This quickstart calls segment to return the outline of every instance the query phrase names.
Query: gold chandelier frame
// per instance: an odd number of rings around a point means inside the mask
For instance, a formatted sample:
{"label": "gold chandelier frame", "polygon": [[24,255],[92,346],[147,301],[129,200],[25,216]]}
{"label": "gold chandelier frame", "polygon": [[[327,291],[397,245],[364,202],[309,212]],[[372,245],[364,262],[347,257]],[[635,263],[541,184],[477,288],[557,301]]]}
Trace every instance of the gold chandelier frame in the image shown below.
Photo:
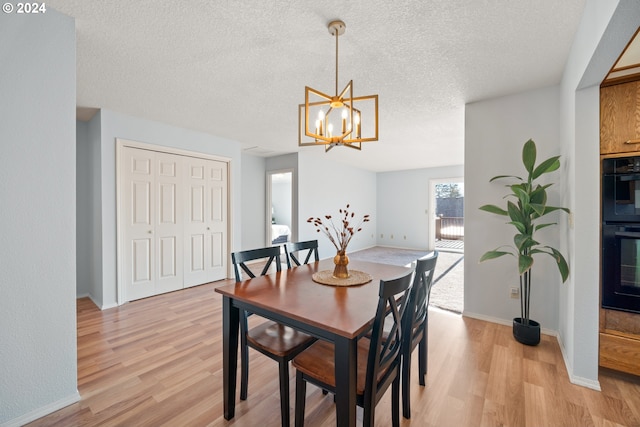
{"label": "gold chandelier frame", "polygon": [[[325,145],[325,152],[336,146],[343,146],[361,150],[363,142],[378,141],[378,95],[373,95],[353,97],[353,80],[349,81],[342,91],[338,94],[338,36],[345,33],[346,25],[341,21],[331,21],[328,26],[329,32],[336,37],[336,76],[335,95],[331,96],[305,85],[305,104],[299,104],[299,146],[312,146]],[[373,117],[372,134],[363,136],[362,121],[363,108],[356,107],[365,103],[373,104]],[[328,118],[335,118],[335,115],[342,109],[342,117],[338,121],[340,128],[333,132],[333,125]],[[312,109],[319,112],[319,117],[315,121],[315,127],[311,127],[310,113]],[[305,136],[313,139],[308,141],[303,141],[303,131]]]}

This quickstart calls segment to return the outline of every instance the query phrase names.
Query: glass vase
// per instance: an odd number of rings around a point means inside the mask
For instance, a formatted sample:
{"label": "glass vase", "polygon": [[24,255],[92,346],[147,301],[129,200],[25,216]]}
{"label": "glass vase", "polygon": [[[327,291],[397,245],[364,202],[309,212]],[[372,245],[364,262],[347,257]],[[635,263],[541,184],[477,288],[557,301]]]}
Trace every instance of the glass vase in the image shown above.
{"label": "glass vase", "polygon": [[333,274],[334,278],[340,278],[344,279],[349,277],[348,267],[349,259],[347,255],[346,255],[345,251],[338,251],[336,256],[334,258],[334,262],[335,266]]}

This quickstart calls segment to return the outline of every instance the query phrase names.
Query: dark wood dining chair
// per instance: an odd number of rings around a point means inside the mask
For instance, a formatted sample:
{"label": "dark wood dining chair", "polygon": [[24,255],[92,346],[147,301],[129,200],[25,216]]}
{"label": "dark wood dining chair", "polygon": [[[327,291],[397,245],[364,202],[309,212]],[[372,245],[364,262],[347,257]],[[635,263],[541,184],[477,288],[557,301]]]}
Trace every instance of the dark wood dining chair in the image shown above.
{"label": "dark wood dining chair", "polygon": [[411,291],[413,303],[413,312],[405,316],[403,328],[405,331],[402,352],[402,387],[403,417],[410,419],[410,387],[411,355],[415,348],[419,347],[418,357],[419,379],[419,384],[425,387],[425,378],[427,370],[428,348],[428,306],[433,277],[438,256],[438,250],[421,258],[416,261],[415,273]]}
{"label": "dark wood dining chair", "polygon": [[[357,341],[357,368],[356,403],[364,409],[363,426],[373,426],[375,418],[375,407],[390,385],[392,386],[392,418],[394,427],[398,427],[400,419],[399,411],[401,356],[401,351],[403,334],[400,308],[401,304],[408,309],[404,313],[413,311],[412,300],[408,291],[411,281],[411,272],[393,280],[380,280],[379,299],[373,324],[371,338],[363,337]],[[334,361],[334,344],[324,341],[318,341],[294,358],[292,363],[296,370],[295,426],[304,426],[306,383],[310,382],[325,390],[335,393],[336,387]],[[383,335],[385,321],[392,326],[385,339]]]}
{"label": "dark wood dining chair", "polygon": [[[315,341],[316,339],[308,335],[273,321],[267,321],[251,329],[248,328],[248,318],[251,314],[242,309],[240,325],[241,359],[241,387],[240,396],[241,400],[246,400],[248,393],[248,373],[249,369],[248,348],[250,347],[278,362],[279,372],[281,411],[281,421],[283,426],[290,426],[289,383],[288,362]],[[256,278],[255,274],[246,263],[250,261],[266,259],[266,263],[261,270],[260,275],[266,275],[273,263],[276,267],[276,271],[281,271],[280,250],[279,246],[235,252],[231,254],[236,282],[242,282],[241,270],[250,278]]]}
{"label": "dark wood dining chair", "polygon": [[[308,264],[313,254],[314,258],[314,261],[319,261],[318,246],[318,240],[309,240],[311,241],[295,242],[290,242],[285,244],[285,251],[287,259],[287,264],[288,268],[292,268],[294,265],[299,266],[302,264]],[[301,263],[299,259],[302,259],[304,256],[304,261]],[[299,252],[296,258],[295,252]],[[305,250],[307,251],[305,257]]]}

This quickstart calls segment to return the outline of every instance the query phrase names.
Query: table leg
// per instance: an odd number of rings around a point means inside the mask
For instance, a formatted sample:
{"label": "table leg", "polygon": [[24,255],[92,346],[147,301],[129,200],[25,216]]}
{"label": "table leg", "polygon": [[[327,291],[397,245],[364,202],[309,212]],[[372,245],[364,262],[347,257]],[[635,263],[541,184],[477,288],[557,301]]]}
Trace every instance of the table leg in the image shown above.
{"label": "table leg", "polygon": [[335,367],[336,389],[336,412],[337,426],[354,427],[356,419],[356,408],[357,344],[356,340],[349,339],[342,337],[337,337],[335,343]]}
{"label": "table leg", "polygon": [[235,416],[235,400],[237,376],[238,333],[239,329],[239,309],[233,306],[231,298],[224,296],[223,299],[223,387],[224,409],[224,419],[229,420]]}

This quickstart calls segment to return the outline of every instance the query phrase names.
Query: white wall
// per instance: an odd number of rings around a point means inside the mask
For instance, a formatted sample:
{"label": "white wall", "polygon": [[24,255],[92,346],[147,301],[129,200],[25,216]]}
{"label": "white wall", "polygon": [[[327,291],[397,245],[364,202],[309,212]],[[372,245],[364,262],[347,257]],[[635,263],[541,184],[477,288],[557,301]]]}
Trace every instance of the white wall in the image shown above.
{"label": "white wall", "polygon": [[241,197],[241,209],[242,233],[241,246],[234,250],[245,250],[264,247],[266,239],[265,200],[265,192],[266,186],[265,182],[266,158],[255,156],[243,153],[242,156],[242,169],[241,184],[242,188]]}
{"label": "white wall", "polygon": [[77,379],[75,298],[76,294],[76,258],[75,96],[76,92],[75,27],[74,20],[49,8],[46,14],[34,15],[0,14],[0,140],[3,144],[0,159],[0,223],[2,227],[2,243],[0,247],[0,379],[0,425],[21,425],[78,400]]}
{"label": "white wall", "polygon": [[[503,183],[488,183],[490,178],[497,175],[522,175],[521,151],[524,143],[531,138],[537,143],[538,161],[560,154],[559,121],[559,87],[552,87],[466,105],[465,142],[465,258],[464,262],[465,278],[465,315],[498,319],[508,321],[520,315],[519,301],[509,297],[509,287],[518,286],[518,272],[515,258],[508,256],[478,264],[481,254],[502,245],[512,245],[514,231],[505,218],[489,214],[478,209],[481,205],[489,203],[503,205],[506,192]],[[533,269],[533,285],[531,299],[531,317],[540,322],[543,329],[558,330],[558,308],[559,288],[563,286],[556,265],[550,257],[537,256]],[[559,246],[558,231],[550,227],[539,232],[542,241],[554,247]],[[550,205],[559,205],[560,198],[558,185],[548,189]],[[558,172],[549,176],[550,182],[557,182],[563,178]],[[566,216],[557,215],[558,222],[567,222]]]}
{"label": "white wall", "polygon": [[564,171],[568,188],[566,199],[575,214],[574,231],[567,231],[570,261],[573,271],[567,286],[561,288],[559,335],[570,377],[573,382],[597,388],[598,362],[599,248],[600,207],[599,202],[599,85],[637,28],[640,21],[640,8],[636,0],[608,1],[588,0],[564,73],[562,83],[562,107],[561,136],[563,154],[569,159],[568,166]]}
{"label": "white wall", "polygon": [[348,248],[348,252],[375,246],[376,222],[376,173],[355,168],[330,160],[320,148],[315,152],[310,149],[304,149],[298,153],[299,213],[299,241],[317,239],[319,243],[319,254],[321,258],[334,257],[336,250],[325,235],[316,232],[314,226],[305,221],[310,217],[320,217],[328,214],[338,216],[340,210],[350,203],[350,210],[356,213],[356,218],[360,218],[366,214],[372,215],[372,220],[363,225],[363,231],[355,235]]}
{"label": "white wall", "polygon": [[429,183],[431,179],[450,178],[457,178],[462,177],[465,169],[461,166],[454,166],[391,172],[377,173],[377,205],[376,209],[377,227],[376,244],[381,246],[398,247],[412,249],[428,249],[429,241],[429,193]]}
{"label": "white wall", "polygon": [[94,269],[101,274],[99,280],[102,296],[92,295],[93,301],[100,301],[102,308],[117,306],[116,221],[116,138],[120,138],[158,145],[231,158],[230,168],[231,188],[230,195],[231,201],[230,205],[232,226],[232,249],[240,247],[242,239],[241,220],[239,211],[241,207],[241,150],[237,142],[199,132],[126,115],[103,109],[100,113],[100,167],[94,172],[100,186],[100,199],[94,213],[95,219],[100,228],[100,259]]}

